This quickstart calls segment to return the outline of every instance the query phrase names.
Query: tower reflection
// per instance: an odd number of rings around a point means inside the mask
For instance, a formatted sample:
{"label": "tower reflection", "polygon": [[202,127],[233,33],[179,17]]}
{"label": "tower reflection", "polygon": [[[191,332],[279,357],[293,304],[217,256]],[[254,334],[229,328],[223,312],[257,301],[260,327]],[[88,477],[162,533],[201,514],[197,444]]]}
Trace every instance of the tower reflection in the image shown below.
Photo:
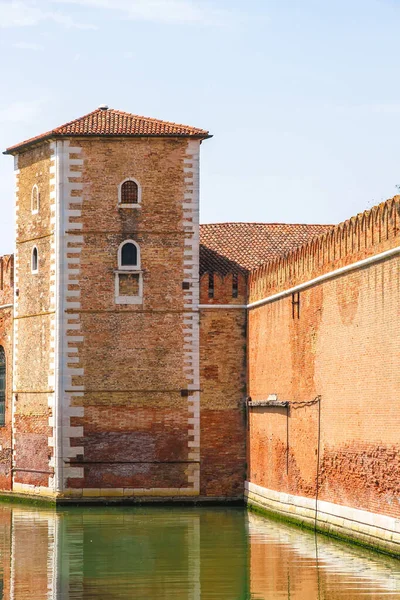
{"label": "tower reflection", "polygon": [[121,600],[129,599],[226,600],[348,600],[400,598],[400,570],[398,561],[382,556],[292,527],[271,521],[241,509],[161,507],[89,508],[45,509],[0,505],[0,598],[7,600]]}

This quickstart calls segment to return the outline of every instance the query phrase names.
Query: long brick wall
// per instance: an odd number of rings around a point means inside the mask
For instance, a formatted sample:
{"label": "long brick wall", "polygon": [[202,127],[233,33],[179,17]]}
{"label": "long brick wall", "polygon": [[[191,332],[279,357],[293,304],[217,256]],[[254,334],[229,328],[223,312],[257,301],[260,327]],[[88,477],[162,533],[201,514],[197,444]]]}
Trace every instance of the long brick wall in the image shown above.
{"label": "long brick wall", "polygon": [[[295,498],[310,499],[313,503],[304,502],[305,513],[312,521],[315,500],[377,515],[375,525],[383,530],[367,534],[381,538],[385,529],[395,533],[400,513],[400,470],[399,417],[400,379],[398,361],[400,353],[399,294],[400,286],[399,223],[400,201],[397,197],[339,226],[330,232],[285,258],[252,274],[250,284],[249,335],[249,448],[248,495],[254,498],[262,496],[270,508],[290,512],[288,506],[302,503]],[[353,268],[305,286],[301,284],[345,266],[382,254],[380,260]],[[348,512],[336,516],[339,528],[353,519]]]}

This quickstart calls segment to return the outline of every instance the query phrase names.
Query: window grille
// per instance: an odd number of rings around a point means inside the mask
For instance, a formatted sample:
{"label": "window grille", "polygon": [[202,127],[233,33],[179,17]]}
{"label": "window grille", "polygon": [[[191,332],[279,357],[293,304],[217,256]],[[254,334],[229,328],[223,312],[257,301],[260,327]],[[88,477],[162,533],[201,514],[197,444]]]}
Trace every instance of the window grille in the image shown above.
{"label": "window grille", "polygon": [[138,204],[138,185],[132,180],[127,180],[122,184],[121,191],[121,204]]}

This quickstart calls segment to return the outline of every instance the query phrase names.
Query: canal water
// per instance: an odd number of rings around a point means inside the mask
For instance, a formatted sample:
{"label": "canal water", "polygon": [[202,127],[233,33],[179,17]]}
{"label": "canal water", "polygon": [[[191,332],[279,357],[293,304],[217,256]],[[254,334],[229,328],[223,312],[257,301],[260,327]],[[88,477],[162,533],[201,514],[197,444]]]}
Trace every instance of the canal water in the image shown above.
{"label": "canal water", "polygon": [[14,600],[126,600],[218,600],[357,600],[400,599],[400,561],[386,557],[287,525],[274,522],[239,508],[192,508],[170,507],[73,508],[53,510],[0,504],[0,598]]}

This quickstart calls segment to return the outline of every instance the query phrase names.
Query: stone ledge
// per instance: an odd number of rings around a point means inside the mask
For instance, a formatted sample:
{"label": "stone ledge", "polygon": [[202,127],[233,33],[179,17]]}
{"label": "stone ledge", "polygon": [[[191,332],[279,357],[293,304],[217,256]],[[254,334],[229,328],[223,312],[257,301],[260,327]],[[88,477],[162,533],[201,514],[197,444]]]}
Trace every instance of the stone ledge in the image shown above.
{"label": "stone ledge", "polygon": [[[384,515],[377,515],[349,507],[336,505],[322,501],[317,504],[323,510],[319,510],[316,519],[315,503],[314,499],[291,495],[283,492],[279,492],[246,482],[245,501],[249,508],[259,510],[273,517],[282,519],[310,529],[315,529],[322,533],[361,545],[395,556],[400,558],[400,533],[396,532],[398,520]],[[359,513],[367,515],[374,524],[367,524],[355,519],[352,515],[359,517]],[[331,505],[339,515],[326,512]],[[392,529],[386,529],[382,527],[383,523],[387,526],[392,521]]]}

